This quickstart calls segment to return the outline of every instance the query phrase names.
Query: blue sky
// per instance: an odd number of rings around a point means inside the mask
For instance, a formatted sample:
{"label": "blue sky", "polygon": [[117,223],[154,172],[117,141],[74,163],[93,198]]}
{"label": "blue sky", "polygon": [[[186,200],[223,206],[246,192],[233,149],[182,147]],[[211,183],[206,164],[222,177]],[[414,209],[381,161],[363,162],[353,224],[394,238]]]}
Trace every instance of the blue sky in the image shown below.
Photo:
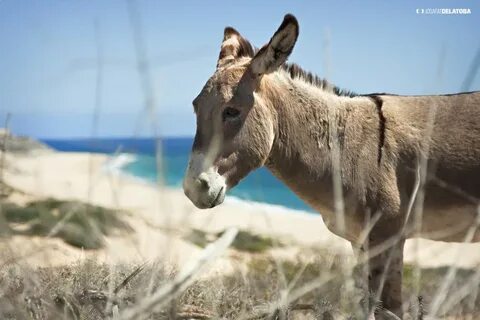
{"label": "blue sky", "polygon": [[[421,1],[226,1],[139,1],[134,2],[141,16],[157,111],[160,133],[165,136],[189,136],[194,134],[195,125],[191,102],[214,70],[224,26],[231,25],[258,47],[267,42],[280,23],[284,14],[290,12],[296,15],[300,23],[300,36],[290,60],[319,75],[328,77],[336,85],[359,93],[386,92],[409,94],[449,93],[458,92],[480,45],[480,3],[476,1],[446,0]],[[91,137],[95,102],[96,70],[95,20],[98,26],[105,61],[97,136],[151,136],[150,116],[142,112],[144,99],[136,66],[132,32],[126,1],[90,1],[70,0],[56,1],[0,0],[0,121],[3,125],[7,111],[12,114],[10,126],[15,133],[47,138]],[[416,13],[417,8],[439,8],[471,8],[471,15],[421,15]],[[477,75],[470,89],[480,90],[480,79]],[[326,38],[330,44],[325,51]]]}

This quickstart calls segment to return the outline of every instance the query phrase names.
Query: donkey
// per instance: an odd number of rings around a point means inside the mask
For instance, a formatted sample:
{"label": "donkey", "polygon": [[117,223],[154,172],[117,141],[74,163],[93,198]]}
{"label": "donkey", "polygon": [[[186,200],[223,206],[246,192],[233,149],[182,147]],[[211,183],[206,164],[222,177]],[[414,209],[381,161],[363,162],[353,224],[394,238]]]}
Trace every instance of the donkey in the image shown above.
{"label": "donkey", "polygon": [[405,239],[415,236],[453,242],[480,240],[478,212],[480,203],[480,92],[427,96],[401,96],[389,94],[357,95],[334,86],[295,65],[286,62],[293,49],[299,34],[299,26],[295,17],[288,14],[267,44],[257,50],[232,27],[225,28],[216,70],[193,102],[197,125],[191,156],[183,184],[185,195],[199,208],[211,208],[223,203],[226,193],[254,169],[265,166],[310,206],[320,212],[329,230],[350,241],[355,252],[369,257],[366,282],[370,291],[377,294],[385,308],[402,318],[402,287],[403,251]]}

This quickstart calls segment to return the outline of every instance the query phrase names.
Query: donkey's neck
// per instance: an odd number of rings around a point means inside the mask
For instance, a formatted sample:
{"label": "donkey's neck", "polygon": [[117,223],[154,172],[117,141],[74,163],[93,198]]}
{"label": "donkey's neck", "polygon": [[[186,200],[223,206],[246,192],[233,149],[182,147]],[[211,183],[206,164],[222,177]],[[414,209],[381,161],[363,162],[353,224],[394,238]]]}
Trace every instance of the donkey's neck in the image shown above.
{"label": "donkey's neck", "polygon": [[[345,154],[346,134],[347,126],[358,109],[371,104],[368,98],[360,97],[353,98],[336,95],[309,84],[299,79],[292,79],[280,73],[271,75],[266,81],[267,95],[276,116],[275,139],[266,166],[271,172],[285,183],[298,195],[305,201],[317,210],[324,212],[331,209],[333,205],[332,174],[332,151],[338,150],[338,154],[341,159],[349,159],[353,156]],[[346,169],[347,176],[350,169]]]}

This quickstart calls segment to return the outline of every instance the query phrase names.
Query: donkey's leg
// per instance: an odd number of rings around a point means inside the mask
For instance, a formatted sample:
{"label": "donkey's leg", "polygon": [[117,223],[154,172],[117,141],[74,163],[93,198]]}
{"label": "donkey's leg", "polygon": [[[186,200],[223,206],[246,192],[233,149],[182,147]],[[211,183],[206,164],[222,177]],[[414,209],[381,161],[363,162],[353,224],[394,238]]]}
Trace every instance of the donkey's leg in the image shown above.
{"label": "donkey's leg", "polygon": [[357,261],[353,276],[354,276],[355,287],[361,292],[361,296],[358,302],[359,308],[356,312],[355,318],[362,319],[375,319],[373,313],[375,306],[372,302],[371,295],[369,289],[369,277],[368,254],[368,248],[367,244],[360,245],[352,242],[352,248]]}
{"label": "donkey's leg", "polygon": [[[370,291],[375,293],[378,298],[379,296],[383,308],[389,310],[402,319],[402,285],[403,263],[403,252],[405,240],[401,238],[398,242],[381,253],[369,259],[369,287]],[[370,247],[371,249],[370,253],[375,254],[376,249],[371,243]],[[378,249],[382,246],[382,242],[375,241]]]}

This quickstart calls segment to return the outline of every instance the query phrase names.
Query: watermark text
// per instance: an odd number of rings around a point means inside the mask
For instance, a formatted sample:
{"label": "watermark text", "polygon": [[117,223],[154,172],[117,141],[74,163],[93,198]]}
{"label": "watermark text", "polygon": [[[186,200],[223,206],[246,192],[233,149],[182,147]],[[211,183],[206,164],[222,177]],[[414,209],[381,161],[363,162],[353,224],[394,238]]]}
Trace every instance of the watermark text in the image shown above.
{"label": "watermark text", "polygon": [[417,8],[416,11],[417,14],[428,15],[468,15],[472,13],[470,8]]}

